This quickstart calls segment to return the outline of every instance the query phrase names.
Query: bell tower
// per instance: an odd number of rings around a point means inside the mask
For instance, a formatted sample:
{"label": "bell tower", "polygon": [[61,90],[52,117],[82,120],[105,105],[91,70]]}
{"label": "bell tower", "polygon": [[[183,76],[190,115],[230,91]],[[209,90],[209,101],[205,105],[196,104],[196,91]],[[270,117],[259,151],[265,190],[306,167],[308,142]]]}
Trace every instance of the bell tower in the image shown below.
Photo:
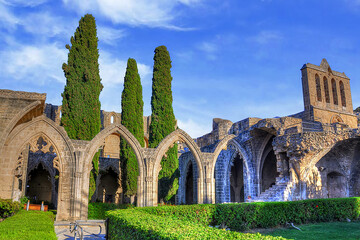
{"label": "bell tower", "polygon": [[302,81],[305,116],[305,120],[313,121],[317,121],[330,124],[339,122],[340,123],[345,124],[352,128],[357,128],[357,119],[353,112],[350,84],[350,79],[343,73],[332,70],[326,59],[323,59],[319,66],[310,63],[304,64],[301,69],[302,75]]}

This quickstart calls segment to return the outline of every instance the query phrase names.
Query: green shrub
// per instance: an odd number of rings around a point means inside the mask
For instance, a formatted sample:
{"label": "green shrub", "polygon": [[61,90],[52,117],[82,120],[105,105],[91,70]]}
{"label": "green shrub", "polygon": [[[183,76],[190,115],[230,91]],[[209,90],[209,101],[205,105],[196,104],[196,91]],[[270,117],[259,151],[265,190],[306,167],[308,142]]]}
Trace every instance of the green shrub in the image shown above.
{"label": "green shrub", "polygon": [[24,197],[20,198],[20,203],[23,204],[27,204],[30,199],[26,196],[22,196]]}
{"label": "green shrub", "polygon": [[0,223],[0,240],[45,240],[56,240],[57,238],[54,229],[54,214],[50,212],[34,211],[30,211],[22,210],[13,216],[6,219]]}
{"label": "green shrub", "polygon": [[18,202],[14,202],[10,199],[0,199],[0,218],[5,218],[13,215],[21,209],[23,205],[22,204]]}
{"label": "green shrub", "polygon": [[297,201],[281,202],[262,202],[252,203],[230,204],[217,204],[214,216],[214,224],[218,225],[223,224],[231,228],[231,229],[240,231],[251,228],[267,228],[285,224],[290,222],[300,224],[312,222],[319,222],[340,221],[348,218],[353,220],[359,218],[360,208],[360,198],[341,198],[337,199],[318,199]]}
{"label": "green shrub", "polygon": [[[186,221],[180,219],[170,218],[167,216],[162,216],[148,213],[138,208],[134,209],[107,211],[107,217],[109,217],[109,239],[217,239],[277,239],[285,239],[280,237],[263,236],[259,234],[247,234],[209,227],[199,223]],[[166,211],[160,211],[159,213],[165,213]]]}
{"label": "green shrub", "polygon": [[105,219],[105,212],[110,210],[121,209],[125,209],[134,207],[133,205],[129,204],[120,204],[104,203],[97,202],[93,203],[89,203],[88,208],[88,219]]}
{"label": "green shrub", "polygon": [[201,204],[199,205],[191,205],[169,206],[149,207],[139,208],[138,211],[142,211],[159,216],[168,217],[185,221],[189,221],[194,223],[198,223],[207,226],[212,223],[216,205],[208,204]]}

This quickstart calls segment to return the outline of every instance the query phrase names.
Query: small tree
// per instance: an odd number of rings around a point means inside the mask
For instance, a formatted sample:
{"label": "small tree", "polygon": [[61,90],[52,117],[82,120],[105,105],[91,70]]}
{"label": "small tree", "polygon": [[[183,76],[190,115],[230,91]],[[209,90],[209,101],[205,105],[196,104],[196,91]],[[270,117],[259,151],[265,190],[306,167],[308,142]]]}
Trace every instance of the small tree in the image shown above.
{"label": "small tree", "polygon": [[[152,85],[151,110],[152,108],[151,122],[149,132],[149,147],[155,148],[166,136],[175,130],[176,122],[172,106],[172,93],[171,86],[172,78],[170,68],[171,70],[171,61],[169,53],[165,46],[160,46],[155,49]],[[159,191],[159,201],[174,202],[174,198],[178,188],[178,180],[179,174],[178,170],[177,147],[177,143],[172,147],[171,147],[161,161],[161,166],[162,168],[159,174]]]}
{"label": "small tree", "polygon": [[[129,57],[127,64],[126,72],[124,80],[124,88],[122,93],[121,106],[122,110],[121,117],[121,124],[125,126],[138,140],[142,147],[144,147],[143,111],[143,107],[142,88],[139,74],[138,73],[137,64],[135,60]],[[137,192],[138,163],[135,154],[133,150],[124,138],[120,137],[120,157],[122,172],[122,177],[124,192],[126,196],[133,200]]]}
{"label": "small tree", "polygon": [[[92,15],[87,14],[79,20],[79,25],[70,41],[72,46],[66,45],[66,48],[69,49],[68,60],[68,64],[64,63],[62,67],[66,78],[66,83],[64,91],[62,94],[63,99],[62,104],[62,113],[61,124],[65,129],[71,139],[91,140],[94,136],[100,132],[101,127],[99,95],[103,87],[101,83],[98,60],[99,56],[98,49],[98,42],[95,19]],[[96,187],[95,180],[98,173],[98,164],[99,154],[94,155],[93,164],[93,169],[90,176],[90,183],[89,196],[91,199]]]}

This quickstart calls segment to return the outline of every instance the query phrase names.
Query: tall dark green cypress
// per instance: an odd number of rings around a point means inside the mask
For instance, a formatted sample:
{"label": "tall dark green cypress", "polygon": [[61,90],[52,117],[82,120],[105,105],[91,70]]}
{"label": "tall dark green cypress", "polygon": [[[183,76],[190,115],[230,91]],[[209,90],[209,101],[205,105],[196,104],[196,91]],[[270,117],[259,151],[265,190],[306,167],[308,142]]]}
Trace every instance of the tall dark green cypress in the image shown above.
{"label": "tall dark green cypress", "polygon": [[[155,49],[152,85],[151,110],[152,108],[151,122],[149,132],[149,147],[155,148],[166,136],[175,130],[176,122],[172,106],[172,100],[173,102],[171,86],[172,78],[170,68],[171,70],[171,61],[169,53],[165,46],[160,46]],[[177,143],[172,147],[171,147],[161,161],[161,166],[162,168],[159,174],[159,187],[158,192],[160,201],[170,202],[174,202],[176,193],[178,188],[178,179],[179,175],[178,168],[179,165],[177,157]]]}
{"label": "tall dark green cypress", "polygon": [[[94,136],[100,132],[101,127],[99,95],[103,87],[101,83],[98,60],[99,56],[98,49],[98,42],[95,19],[92,15],[87,14],[79,20],[79,25],[70,41],[72,46],[66,45],[66,48],[69,49],[68,60],[68,64],[64,63],[62,67],[66,78],[66,83],[64,91],[62,94],[63,99],[62,104],[62,113],[61,124],[67,132],[68,136],[72,139],[91,140]],[[90,184],[89,197],[91,198],[96,188],[95,183],[96,176],[98,172],[98,164],[99,154],[97,153],[93,160],[93,169],[90,176]]]}
{"label": "tall dark green cypress", "polygon": [[[121,104],[122,111],[121,114],[121,124],[125,126],[137,139],[142,147],[144,147],[144,139],[143,116],[143,106],[142,87],[135,59],[129,58],[127,63],[127,67],[124,82],[124,88],[122,93]],[[137,191],[138,163],[134,151],[126,141],[121,136],[120,141],[120,157],[122,172],[122,183],[125,195],[129,197],[136,195]]]}

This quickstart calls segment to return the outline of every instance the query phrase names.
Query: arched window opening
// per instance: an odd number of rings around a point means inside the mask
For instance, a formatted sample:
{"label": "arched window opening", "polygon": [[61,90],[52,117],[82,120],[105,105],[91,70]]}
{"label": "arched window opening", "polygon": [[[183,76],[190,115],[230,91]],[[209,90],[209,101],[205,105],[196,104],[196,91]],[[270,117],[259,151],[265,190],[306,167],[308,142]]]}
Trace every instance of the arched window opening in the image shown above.
{"label": "arched window opening", "polygon": [[193,165],[190,161],[188,168],[188,171],[186,177],[186,187],[185,198],[186,204],[193,204],[194,202],[194,196],[193,179],[194,181],[193,172]]}
{"label": "arched window opening", "polygon": [[324,77],[323,80],[324,84],[325,98],[326,103],[330,103],[330,97],[329,92],[328,81],[326,77]]}
{"label": "arched window opening", "polygon": [[339,84],[340,86],[341,102],[343,107],[346,107],[346,99],[345,94],[344,85],[342,81],[341,80]]}
{"label": "arched window opening", "polygon": [[113,124],[114,122],[114,116],[112,115],[110,119],[110,123]]}
{"label": "arched window opening", "polygon": [[320,83],[320,79],[318,75],[316,73],[315,77],[316,85],[317,97],[317,101],[322,101],[321,87]]}
{"label": "arched window opening", "polygon": [[237,155],[233,161],[231,168],[230,179],[230,196],[231,202],[244,202],[244,177],[243,170],[244,172],[243,164],[243,160],[238,153]]}
{"label": "arched window opening", "polygon": [[336,83],[334,79],[331,80],[332,85],[333,99],[333,103],[336,105],[338,105],[338,101],[337,90]]}

